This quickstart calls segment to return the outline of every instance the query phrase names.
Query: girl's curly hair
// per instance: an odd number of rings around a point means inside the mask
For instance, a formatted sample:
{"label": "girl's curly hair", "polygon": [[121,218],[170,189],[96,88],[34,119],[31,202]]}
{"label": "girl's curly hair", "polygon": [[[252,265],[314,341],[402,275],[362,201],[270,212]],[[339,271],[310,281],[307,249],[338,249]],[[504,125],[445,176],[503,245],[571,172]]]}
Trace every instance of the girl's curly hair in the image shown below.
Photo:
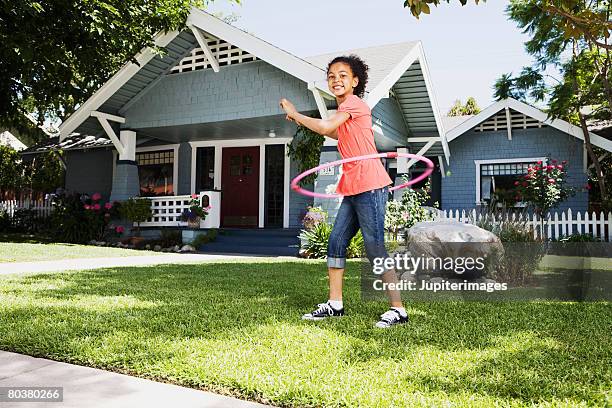
{"label": "girl's curly hair", "polygon": [[354,89],[354,94],[362,99],[364,94],[366,85],[368,80],[368,72],[369,67],[360,57],[354,54],[346,56],[339,56],[334,58],[328,65],[327,70],[328,74],[332,65],[339,62],[345,63],[349,65],[354,76],[358,77],[358,85]]}

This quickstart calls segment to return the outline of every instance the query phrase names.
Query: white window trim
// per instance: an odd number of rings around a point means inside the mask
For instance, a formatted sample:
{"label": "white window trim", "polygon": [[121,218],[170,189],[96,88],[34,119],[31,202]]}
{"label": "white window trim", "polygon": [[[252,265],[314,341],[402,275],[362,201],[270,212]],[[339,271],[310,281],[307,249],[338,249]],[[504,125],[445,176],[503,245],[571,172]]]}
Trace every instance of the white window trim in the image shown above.
{"label": "white window trim", "polygon": [[[178,187],[178,166],[179,156],[178,156],[180,144],[168,144],[166,145],[160,145],[140,147],[136,147],[136,153],[145,152],[151,152],[173,150],[174,159],[173,160],[173,191],[175,196],[179,194],[177,193]],[[113,179],[114,179],[116,170],[117,152],[116,150],[113,150]]]}
{"label": "white window trim", "polygon": [[[265,145],[282,144],[286,145],[291,142],[292,138],[256,138],[254,139],[231,139],[212,141],[195,141],[189,142],[192,148],[191,171],[191,193],[195,194],[197,147],[215,147],[214,180],[214,188],[220,190],[221,184],[222,160],[222,149],[226,147],[260,147],[259,182],[259,201],[258,228],[264,228],[265,186]],[[283,228],[289,228],[289,207],[290,161],[287,152],[287,147],[285,147],[284,164],[284,187]]]}
{"label": "white window trim", "polygon": [[473,160],[475,164],[476,180],[476,188],[475,203],[478,205],[482,205],[486,203],[480,201],[481,191],[481,172],[480,166],[483,164],[501,164],[510,163],[529,162],[533,162],[542,161],[543,163],[547,162],[547,157],[532,157],[528,158],[523,158],[501,159]]}

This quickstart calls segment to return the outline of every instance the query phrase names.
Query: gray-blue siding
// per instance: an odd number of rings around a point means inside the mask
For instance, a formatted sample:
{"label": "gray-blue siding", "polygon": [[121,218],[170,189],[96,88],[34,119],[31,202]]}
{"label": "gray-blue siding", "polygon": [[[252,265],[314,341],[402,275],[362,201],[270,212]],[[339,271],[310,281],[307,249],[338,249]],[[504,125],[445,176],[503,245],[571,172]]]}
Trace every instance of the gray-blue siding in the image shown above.
{"label": "gray-blue siding", "polygon": [[578,193],[559,205],[558,210],[562,211],[568,208],[580,211],[586,211],[588,207],[588,194],[582,190],[588,178],[583,171],[583,143],[579,139],[551,127],[543,128],[521,129],[512,129],[512,140],[508,140],[506,130],[494,132],[476,132],[472,130],[450,142],[450,164],[446,170],[451,172],[451,176],[442,177],[442,209],[473,209],[476,205],[476,169],[475,160],[547,157],[561,161],[567,160],[568,185],[575,187]]}
{"label": "gray-blue siding", "polygon": [[282,114],[278,102],[282,96],[292,101],[298,110],[303,111],[317,110],[314,98],[304,82],[262,61],[256,61],[237,65],[225,66],[217,73],[211,70],[200,70],[164,76],[125,112],[126,123],[122,127],[135,128],[170,126],[240,119]]}
{"label": "gray-blue siding", "polygon": [[66,161],[67,169],[65,179],[65,188],[71,192],[91,194],[96,193],[101,193],[104,202],[110,197],[112,182],[113,163],[112,162],[113,155],[111,148],[98,148],[87,150],[75,150],[66,152]]}

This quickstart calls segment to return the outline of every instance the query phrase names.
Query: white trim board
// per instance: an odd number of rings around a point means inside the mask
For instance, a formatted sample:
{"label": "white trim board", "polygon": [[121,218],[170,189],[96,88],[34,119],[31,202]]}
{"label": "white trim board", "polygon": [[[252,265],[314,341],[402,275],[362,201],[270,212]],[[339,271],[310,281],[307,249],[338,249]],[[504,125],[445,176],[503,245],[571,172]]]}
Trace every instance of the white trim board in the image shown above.
{"label": "white trim board", "polygon": [[541,161],[546,164],[547,160],[546,157],[532,157],[530,158],[492,159],[480,160],[474,160],[475,165],[476,177],[476,188],[475,203],[478,205],[484,204],[480,201],[481,185],[481,181],[480,168],[481,164],[519,163],[522,162],[534,162]]}
{"label": "white trim board", "polygon": [[[115,93],[145,65],[156,56],[153,47],[147,47],[139,52],[134,58],[136,62],[129,61],[116,73],[106,82],[72,114],[59,126],[60,136],[60,142],[70,135],[73,131],[89,117],[91,112],[96,110]],[[154,39],[155,45],[159,47],[165,47],[180,33],[177,31],[170,31],[169,33],[158,33]]]}
{"label": "white trim board", "polygon": [[[581,128],[563,120],[559,119],[549,119],[546,113],[538,109],[512,98],[508,98],[494,103],[479,113],[452,129],[447,133],[446,138],[449,142],[459,137],[500,111],[509,108],[524,114],[558,130],[571,135],[584,142],[583,132]],[[612,152],[612,141],[606,139],[589,131],[589,134],[592,144],[608,151]]]}
{"label": "white trim board", "polygon": [[281,144],[285,144],[284,167],[284,180],[283,201],[284,205],[283,210],[283,228],[289,228],[289,214],[290,196],[289,192],[290,174],[290,160],[286,153],[287,148],[287,144],[291,142],[292,138],[260,138],[258,139],[231,139],[211,141],[195,141],[189,142],[192,148],[191,163],[191,194],[195,193],[197,149],[199,147],[215,147],[214,180],[214,188],[220,190],[221,184],[222,162],[222,148],[227,147],[246,147],[255,146],[260,148],[259,188],[258,197],[259,202],[258,225],[259,228],[264,228],[265,208],[265,145]]}

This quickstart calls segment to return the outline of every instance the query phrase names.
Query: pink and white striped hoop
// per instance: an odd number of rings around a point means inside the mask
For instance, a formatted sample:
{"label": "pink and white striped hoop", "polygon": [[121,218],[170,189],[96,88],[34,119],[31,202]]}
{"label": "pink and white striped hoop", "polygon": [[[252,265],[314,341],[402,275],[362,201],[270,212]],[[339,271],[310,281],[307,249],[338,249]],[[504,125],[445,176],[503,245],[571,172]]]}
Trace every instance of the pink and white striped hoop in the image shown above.
{"label": "pink and white striped hoop", "polygon": [[360,156],[339,160],[323,164],[308,170],[300,174],[293,179],[291,183],[291,189],[300,194],[312,197],[321,198],[337,198],[342,197],[342,195],[336,194],[325,194],[317,193],[304,189],[297,184],[305,177],[320,170],[336,166],[344,163],[377,158],[392,158],[403,157],[415,159],[424,162],[427,166],[426,170],[419,176],[403,184],[390,188],[389,191],[392,191],[404,188],[414,184],[426,178],[433,172],[434,166],[433,162],[426,157],[408,153],[386,152],[388,153],[383,153]]}

